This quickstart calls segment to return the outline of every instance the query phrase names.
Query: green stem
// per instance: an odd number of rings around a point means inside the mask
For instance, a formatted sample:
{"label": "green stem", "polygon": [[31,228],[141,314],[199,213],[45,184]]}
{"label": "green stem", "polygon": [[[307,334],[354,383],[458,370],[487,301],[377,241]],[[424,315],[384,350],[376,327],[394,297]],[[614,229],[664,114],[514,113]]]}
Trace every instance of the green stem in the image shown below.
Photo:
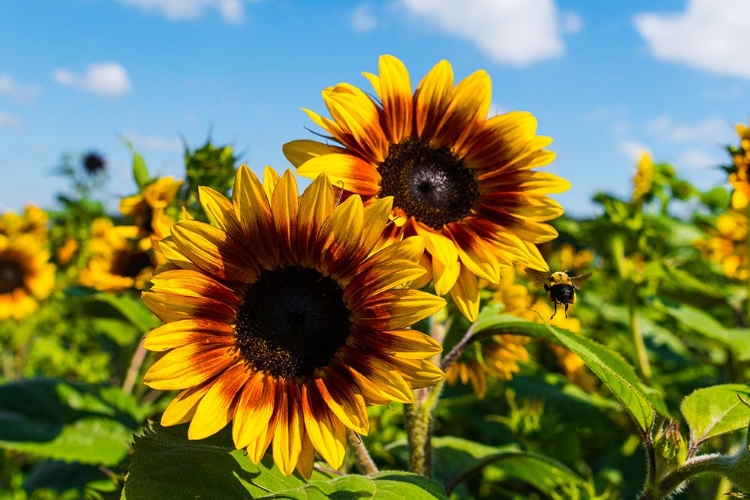
{"label": "green stem", "polygon": [[347,431],[347,438],[350,450],[351,450],[357,467],[360,472],[365,475],[372,475],[378,472],[378,469],[366,448],[360,436],[355,432],[349,429]]}
{"label": "green stem", "polygon": [[628,300],[629,320],[636,352],[638,364],[640,370],[646,382],[650,384],[652,377],[652,372],[639,319],[637,307],[637,295],[636,286],[627,286],[629,295]]}
{"label": "green stem", "polygon": [[668,496],[681,485],[695,476],[704,473],[721,473],[727,469],[734,461],[734,457],[724,455],[715,454],[709,455],[696,456],[692,459],[687,461],[682,465],[664,476],[659,482],[656,490],[652,492],[652,496],[642,496],[640,500],[658,500]]}

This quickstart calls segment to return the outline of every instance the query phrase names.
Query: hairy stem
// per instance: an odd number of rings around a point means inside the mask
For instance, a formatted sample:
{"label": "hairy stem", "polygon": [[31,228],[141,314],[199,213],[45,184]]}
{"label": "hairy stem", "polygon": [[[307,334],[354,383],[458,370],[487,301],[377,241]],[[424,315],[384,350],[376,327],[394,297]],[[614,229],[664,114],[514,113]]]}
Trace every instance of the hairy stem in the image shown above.
{"label": "hairy stem", "polygon": [[355,460],[355,463],[360,473],[367,475],[372,475],[378,472],[378,468],[372,459],[361,438],[357,433],[347,428],[347,438],[349,446]]}
{"label": "hairy stem", "polygon": [[138,374],[147,354],[147,350],[143,346],[142,340],[138,345],[138,346],[134,354],[127,372],[126,377],[123,383],[123,392],[127,394],[131,394],[133,390]]}

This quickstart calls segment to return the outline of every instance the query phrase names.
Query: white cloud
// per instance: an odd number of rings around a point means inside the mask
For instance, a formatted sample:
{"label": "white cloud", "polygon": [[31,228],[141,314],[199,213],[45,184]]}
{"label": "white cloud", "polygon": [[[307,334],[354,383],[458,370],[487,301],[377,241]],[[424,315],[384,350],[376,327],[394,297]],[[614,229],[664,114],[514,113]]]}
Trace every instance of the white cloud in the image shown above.
{"label": "white cloud", "polygon": [[5,129],[18,130],[22,129],[24,124],[22,120],[16,116],[6,112],[0,110],[0,129]]}
{"label": "white cloud", "polygon": [[231,23],[239,23],[244,20],[245,12],[242,0],[117,0],[121,3],[135,7],[144,12],[150,12],[155,11],[161,13],[170,20],[195,19],[202,17],[206,10],[212,9],[217,10],[225,21]]}
{"label": "white cloud", "polygon": [[683,166],[696,169],[708,169],[715,168],[726,161],[701,149],[695,148],[690,148],[682,153],[676,162],[677,165]]}
{"label": "white cloud", "polygon": [[720,117],[712,117],[696,124],[684,124],[674,126],[669,133],[669,138],[677,142],[699,142],[717,144],[721,144],[731,142],[735,135],[732,126],[724,119]]}
{"label": "white cloud", "polygon": [[372,7],[368,4],[361,4],[355,8],[350,19],[350,22],[353,29],[358,32],[369,32],[375,29],[377,26],[378,21],[373,11]]}
{"label": "white cloud", "polygon": [[582,21],[575,13],[569,12],[561,16],[553,0],[465,0],[461,2],[453,0],[400,0],[401,4],[414,15],[435,24],[446,33],[468,40],[477,45],[482,52],[496,62],[516,66],[526,66],[544,59],[560,57],[564,52],[564,45],[559,33],[563,31],[574,31],[582,27]]}
{"label": "white cloud", "polygon": [[640,35],[646,39],[651,52],[657,59],[683,63],[695,68],[718,74],[750,78],[750,53],[747,49],[750,45],[750,3],[746,0],[689,0],[685,11],[674,14],[641,13],[634,16],[633,21]]}
{"label": "white cloud", "polygon": [[639,142],[632,140],[626,140],[618,143],[617,146],[617,150],[628,158],[629,161],[636,163],[640,158],[643,152],[650,152],[649,148],[643,144]]}
{"label": "white cloud", "polygon": [[646,129],[649,133],[659,135],[665,133],[669,129],[672,124],[672,117],[665,115],[660,115],[646,124]]}
{"label": "white cloud", "polygon": [[132,87],[128,74],[124,67],[117,63],[98,63],[87,66],[86,71],[82,74],[76,74],[66,68],[58,68],[53,73],[53,80],[64,86],[82,89],[97,95],[105,97],[114,98],[119,97],[129,92]]}
{"label": "white cloud", "polygon": [[0,94],[4,94],[14,99],[21,101],[32,101],[41,91],[41,87],[37,85],[21,85],[14,81],[14,80],[10,75],[4,74],[0,74]]}
{"label": "white cloud", "polygon": [[584,25],[582,17],[577,13],[573,11],[565,11],[560,13],[560,28],[563,33],[578,33],[582,31]]}
{"label": "white cloud", "polygon": [[130,141],[137,150],[146,150],[164,152],[183,152],[184,150],[183,143],[177,138],[165,138],[153,135],[144,135],[133,132],[130,132],[122,134],[128,141]]}
{"label": "white cloud", "polygon": [[602,124],[614,134],[621,135],[628,133],[632,128],[627,116],[628,115],[626,107],[622,105],[617,105],[610,107],[599,107],[584,116],[584,121],[593,124]]}

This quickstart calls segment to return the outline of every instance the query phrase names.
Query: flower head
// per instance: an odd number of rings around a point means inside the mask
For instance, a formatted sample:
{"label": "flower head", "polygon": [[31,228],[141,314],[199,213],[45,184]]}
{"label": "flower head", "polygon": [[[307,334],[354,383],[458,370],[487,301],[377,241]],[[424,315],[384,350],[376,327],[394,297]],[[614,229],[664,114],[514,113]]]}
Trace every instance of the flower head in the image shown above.
{"label": "flower head", "polygon": [[177,221],[158,246],[173,267],[154,275],[152,288],[142,294],[147,305],[165,324],[146,335],[145,348],[166,353],[148,370],[143,382],[155,389],[183,391],[166,407],[161,424],[173,425],[190,421],[188,436],[192,439],[206,438],[231,423],[235,447],[245,449],[256,464],[272,442],[274,460],[285,475],[296,469],[304,476],[310,476],[315,451],[335,469],[343,463],[347,429],[364,434],[368,432],[366,405],[413,401],[412,389],[432,385],[444,375],[428,360],[442,349],[432,338],[407,327],[443,307],[444,299],[402,286],[425,273],[418,263],[424,244],[417,237],[371,252],[388,223],[392,199],[384,198],[365,207],[357,195],[337,205],[330,181],[321,175],[299,197],[293,175],[288,171],[281,177],[269,168],[262,182],[245,166],[238,170],[231,202],[214,189],[200,188],[200,201],[214,225],[192,220]]}
{"label": "flower head", "polygon": [[329,133],[338,146],[303,140],[284,145],[285,154],[301,175],[313,178],[325,172],[334,184],[362,196],[365,206],[389,195],[394,198],[387,238],[392,242],[413,235],[424,236],[429,268],[438,295],[450,293],[462,313],[473,321],[477,316],[479,303],[478,277],[497,283],[501,267],[517,262],[533,267],[543,267],[544,262],[534,244],[554,239],[556,231],[544,222],[562,214],[563,209],[546,195],[567,190],[570,183],[554,175],[532,170],[551,162],[554,154],[544,149],[552,140],[536,135],[536,119],[528,112],[512,112],[487,119],[491,98],[491,81],[486,71],[477,71],[454,86],[453,67],[446,61],[439,62],[419,84],[413,94],[408,72],[402,62],[393,56],[383,55],[379,62],[380,75],[364,74],[376,90],[377,100],[352,85],[342,83],[323,91],[323,97],[332,118],[328,119],[306,109],[315,123]]}
{"label": "flower head", "polygon": [[90,176],[94,176],[101,175],[104,171],[106,167],[106,161],[102,155],[94,151],[90,151],[83,156],[81,161],[85,172]]}
{"label": "flower head", "polygon": [[0,234],[0,320],[4,320],[12,317],[19,320],[34,312],[38,307],[38,302],[49,296],[55,285],[55,267],[49,262],[49,254],[38,239],[31,234],[22,234],[9,237]]}
{"label": "flower head", "polygon": [[654,175],[654,164],[648,152],[644,151],[641,155],[637,165],[637,170],[633,178],[633,189],[632,198],[634,202],[639,203],[647,199],[651,193]]}
{"label": "flower head", "polygon": [[141,237],[150,237],[153,232],[154,218],[158,209],[165,209],[173,200],[182,186],[183,180],[175,180],[172,176],[157,178],[143,188],[142,192],[121,199],[119,207],[122,214],[133,218],[137,226],[141,229]]}
{"label": "flower head", "polygon": [[148,238],[140,238],[140,229],[135,226],[115,226],[109,218],[99,218],[92,223],[92,239],[88,244],[90,255],[86,268],[82,270],[79,277],[81,284],[103,291],[109,291],[116,292],[128,289],[143,289],[153,273],[153,264],[149,254],[150,242]]}

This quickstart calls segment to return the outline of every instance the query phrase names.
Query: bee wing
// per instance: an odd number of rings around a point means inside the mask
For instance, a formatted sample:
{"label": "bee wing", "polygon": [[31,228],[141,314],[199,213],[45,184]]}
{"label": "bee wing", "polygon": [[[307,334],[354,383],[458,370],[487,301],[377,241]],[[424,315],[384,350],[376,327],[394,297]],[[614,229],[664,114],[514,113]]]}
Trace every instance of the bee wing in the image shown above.
{"label": "bee wing", "polygon": [[591,276],[592,272],[588,272],[577,276],[570,277],[571,282],[574,288],[580,290],[582,286],[584,281],[588,279]]}
{"label": "bee wing", "polygon": [[549,283],[550,272],[548,272],[530,268],[525,268],[525,272],[534,283],[539,286],[542,286]]}

